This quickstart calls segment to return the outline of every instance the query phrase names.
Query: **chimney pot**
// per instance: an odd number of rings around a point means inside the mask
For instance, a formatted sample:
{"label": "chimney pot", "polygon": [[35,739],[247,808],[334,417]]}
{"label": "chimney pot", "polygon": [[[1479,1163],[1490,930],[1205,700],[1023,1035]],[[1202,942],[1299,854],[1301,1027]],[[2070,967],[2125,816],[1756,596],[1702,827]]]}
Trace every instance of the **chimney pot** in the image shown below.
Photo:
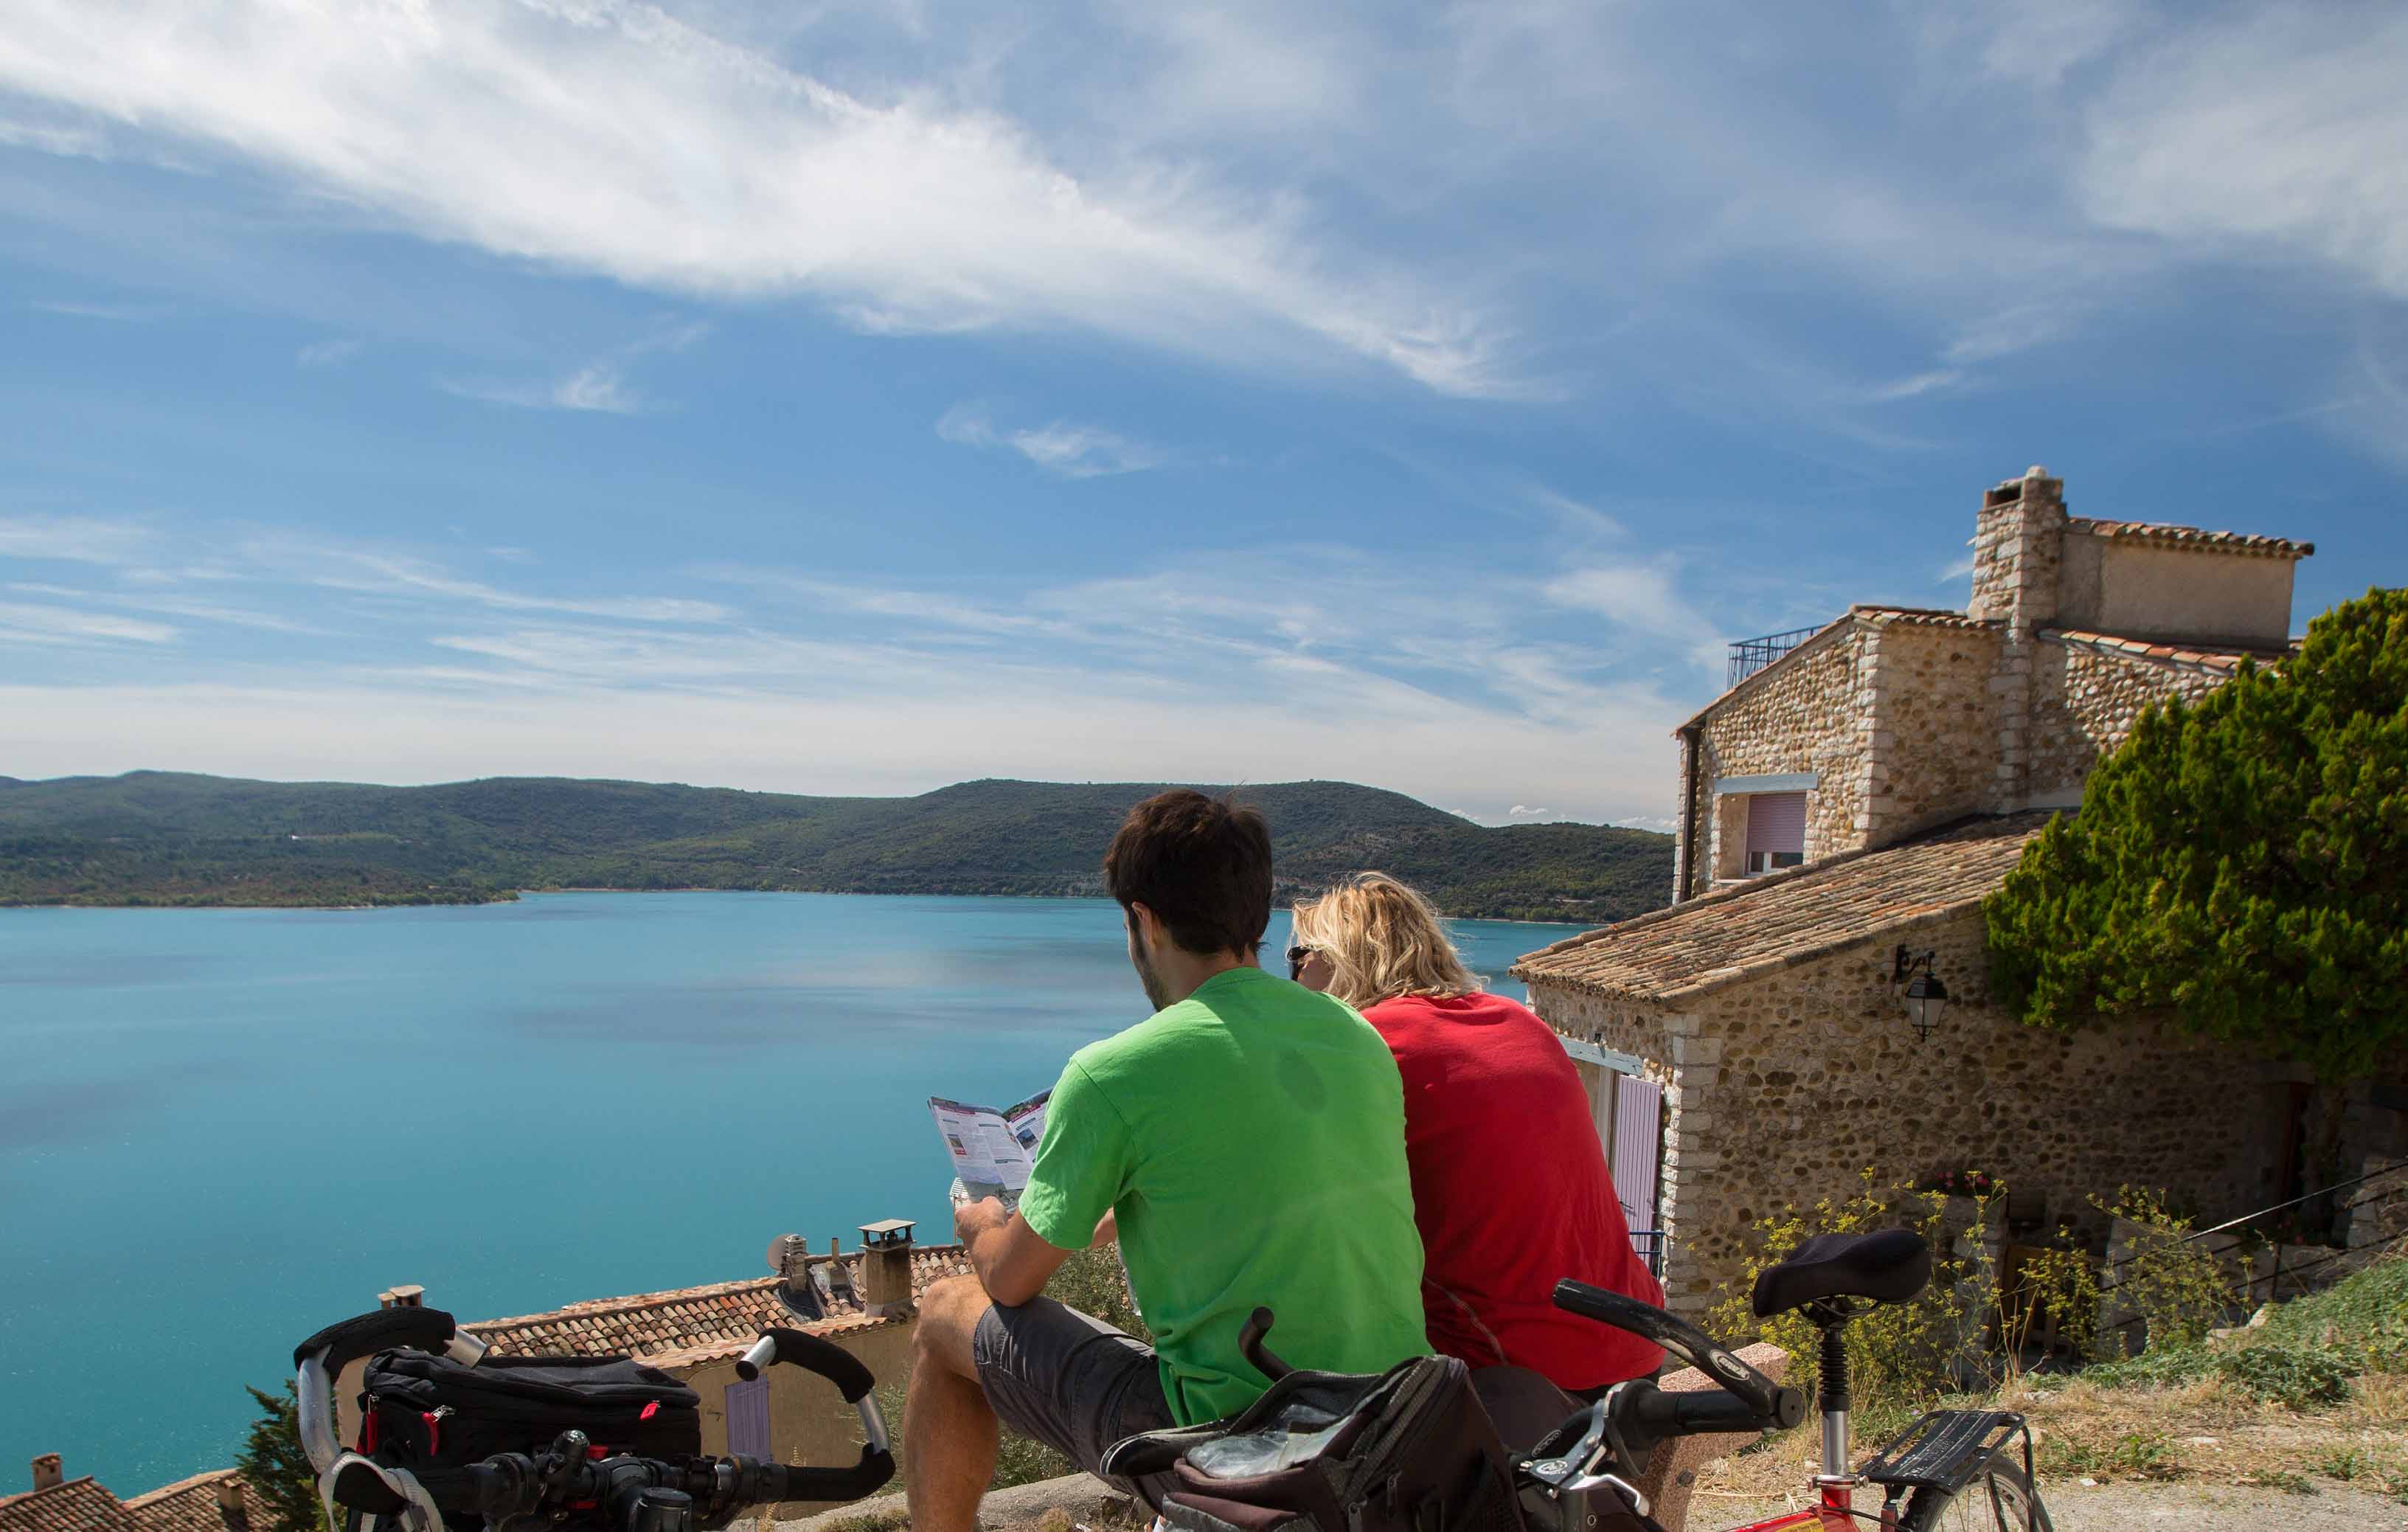
{"label": "chimney pot", "polygon": [[31,1460],[33,1488],[36,1492],[54,1487],[63,1482],[63,1458],[58,1453],[39,1454]]}
{"label": "chimney pot", "polygon": [[913,1222],[890,1218],[861,1227],[863,1269],[861,1299],[866,1315],[880,1317],[908,1309],[912,1300],[911,1263]]}
{"label": "chimney pot", "polygon": [[389,1307],[415,1309],[423,1307],[423,1286],[417,1284],[397,1284],[391,1290],[392,1303]]}
{"label": "chimney pot", "polygon": [[230,1472],[220,1477],[214,1487],[217,1502],[222,1511],[238,1516],[247,1513],[243,1481],[239,1473]]}

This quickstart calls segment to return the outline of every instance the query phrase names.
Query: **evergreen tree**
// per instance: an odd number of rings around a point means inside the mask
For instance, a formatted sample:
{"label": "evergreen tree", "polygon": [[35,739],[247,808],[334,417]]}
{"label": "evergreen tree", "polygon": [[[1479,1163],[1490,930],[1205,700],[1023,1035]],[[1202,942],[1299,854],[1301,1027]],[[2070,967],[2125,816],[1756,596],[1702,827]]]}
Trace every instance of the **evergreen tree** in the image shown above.
{"label": "evergreen tree", "polygon": [[282,1398],[247,1386],[263,1417],[251,1423],[244,1450],[237,1459],[237,1468],[254,1496],[269,1509],[272,1526],[265,1532],[324,1532],[325,1523],[317,1493],[316,1475],[302,1446],[294,1382],[287,1380]]}
{"label": "evergreen tree", "polygon": [[2313,622],[2303,649],[2273,671],[2244,665],[2229,683],[2198,702],[2152,708],[2088,780],[2079,817],[2053,822],[1985,905],[1995,992],[2032,1024],[2070,1030],[2093,1014],[2166,1008],[2194,1031],[2309,1064],[2327,1081],[2365,1073],[2378,1054],[2408,1039],[2408,592],[2374,590]]}

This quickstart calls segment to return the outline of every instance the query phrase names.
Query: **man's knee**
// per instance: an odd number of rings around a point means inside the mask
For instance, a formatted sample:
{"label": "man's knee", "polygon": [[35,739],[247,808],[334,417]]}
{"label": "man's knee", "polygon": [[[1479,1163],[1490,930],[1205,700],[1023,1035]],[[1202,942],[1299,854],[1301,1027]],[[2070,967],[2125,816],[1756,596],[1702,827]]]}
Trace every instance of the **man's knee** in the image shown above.
{"label": "man's knee", "polygon": [[993,1305],[979,1280],[970,1274],[943,1279],[927,1286],[918,1300],[919,1314],[913,1342],[919,1364],[932,1362],[964,1377],[976,1378],[973,1338],[980,1320]]}

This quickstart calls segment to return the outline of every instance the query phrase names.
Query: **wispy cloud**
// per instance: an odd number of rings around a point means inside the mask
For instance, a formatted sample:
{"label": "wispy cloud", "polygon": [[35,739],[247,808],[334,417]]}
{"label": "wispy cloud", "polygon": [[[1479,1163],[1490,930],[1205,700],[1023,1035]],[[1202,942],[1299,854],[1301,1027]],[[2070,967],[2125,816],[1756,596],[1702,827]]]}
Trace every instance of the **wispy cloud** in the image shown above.
{"label": "wispy cloud", "polygon": [[1678,594],[1675,564],[1666,560],[1656,564],[1597,566],[1570,570],[1544,585],[1546,598],[1559,605],[1594,612],[1623,629],[1684,651],[1693,664],[1711,670],[1723,666],[1727,641],[1700,612]]}
{"label": "wispy cloud", "polygon": [[0,557],[115,566],[136,563],[147,556],[157,541],[151,529],[139,523],[82,516],[0,516]]}
{"label": "wispy cloud", "polygon": [[610,0],[567,8],[473,0],[437,11],[349,5],[226,14],[192,25],[176,0],[54,0],[15,12],[0,57],[0,84],[110,122],[174,136],[267,166],[427,236],[659,290],[711,297],[803,293],[885,331],[1060,326],[1255,365],[1310,365],[1352,355],[1452,394],[1509,392],[1515,386],[1501,328],[1443,285],[1324,250],[1302,203],[1249,193],[1175,160],[1064,165],[1018,121],[924,90],[873,98],[839,89],[644,5]]}
{"label": "wispy cloud", "polygon": [[14,593],[185,618],[234,626],[285,633],[322,633],[325,630],[283,615],[184,597],[150,594],[132,595],[35,582],[12,582],[7,587]]}
{"label": "wispy cloud", "polygon": [[2408,95],[2400,87],[2401,62],[2408,57],[2408,16],[2395,7],[2278,6],[2216,13],[2166,38],[2145,67],[2125,71],[2092,105],[2077,186],[2086,210],[2102,224],[2200,245],[2290,253],[2329,262],[2395,297],[2408,295]]}
{"label": "wispy cloud", "polygon": [[936,424],[937,435],[949,442],[983,449],[1004,448],[1016,451],[1045,471],[1069,479],[1089,479],[1146,470],[1165,465],[1174,459],[1166,450],[1097,426],[1057,420],[1036,427],[998,428],[982,407],[963,404],[947,412]]}
{"label": "wispy cloud", "polygon": [[1940,571],[1934,583],[1950,583],[1969,579],[1975,568],[1976,561],[1972,555],[1969,554],[1951,563]]}
{"label": "wispy cloud", "polygon": [[27,307],[37,311],[66,317],[98,321],[115,323],[142,323],[157,318],[165,311],[161,306],[62,300],[42,300],[29,303]]}
{"label": "wispy cloud", "polygon": [[1543,817],[1549,815],[1552,811],[1544,807],[1531,807],[1514,803],[1507,811],[1509,817],[1519,819]]}
{"label": "wispy cloud", "polygon": [[553,409],[627,415],[638,413],[646,407],[641,397],[628,386],[620,368],[606,363],[585,366],[548,385],[535,386],[442,379],[438,385],[443,391],[463,398],[514,408]]}
{"label": "wispy cloud", "polygon": [[307,368],[326,367],[347,362],[359,355],[364,348],[364,342],[356,338],[339,337],[322,340],[305,345],[295,352],[295,365]]}
{"label": "wispy cloud", "polygon": [[102,640],[158,644],[171,642],[177,637],[177,629],[165,624],[46,605],[0,602],[0,641],[54,644]]}

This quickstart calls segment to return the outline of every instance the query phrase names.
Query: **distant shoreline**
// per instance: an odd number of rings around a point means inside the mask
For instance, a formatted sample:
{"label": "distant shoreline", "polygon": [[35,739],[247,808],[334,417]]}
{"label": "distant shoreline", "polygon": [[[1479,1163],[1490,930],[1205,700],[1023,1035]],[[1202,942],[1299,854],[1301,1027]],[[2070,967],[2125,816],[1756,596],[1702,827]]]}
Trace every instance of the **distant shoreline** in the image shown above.
{"label": "distant shoreline", "polygon": [[[724,888],[698,885],[671,888],[586,886],[516,889],[491,898],[358,904],[272,903],[189,903],[78,901],[0,901],[0,919],[12,910],[52,909],[87,910],[209,911],[236,910],[379,913],[417,909],[470,909],[556,895],[649,895],[724,894],[785,895],[833,897],[1078,899],[1108,900],[1109,895],[1061,894],[960,894],[934,892]],[[1564,926],[1596,929],[1606,923],[1584,919],[1539,920],[1518,917],[1451,914],[1441,910],[1441,918],[1452,921],[1477,921],[1486,923]],[[1292,909],[1292,903],[1275,904],[1275,910]]]}

